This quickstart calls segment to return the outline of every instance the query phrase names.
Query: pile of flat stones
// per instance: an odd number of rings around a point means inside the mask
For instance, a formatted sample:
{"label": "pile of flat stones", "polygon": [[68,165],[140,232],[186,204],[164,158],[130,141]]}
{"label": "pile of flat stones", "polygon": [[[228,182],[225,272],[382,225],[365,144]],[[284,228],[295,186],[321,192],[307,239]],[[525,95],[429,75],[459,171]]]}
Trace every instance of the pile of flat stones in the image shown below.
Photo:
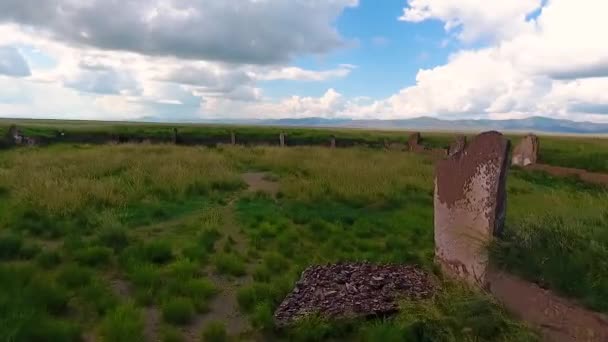
{"label": "pile of flat stones", "polygon": [[414,266],[406,265],[381,265],[364,262],[362,263],[342,263],[319,266],[312,266],[306,269],[294,289],[284,300],[275,312],[274,318],[276,326],[286,326],[307,315],[316,314],[332,319],[369,317],[390,315],[398,311],[398,301],[403,298],[414,299],[420,299],[427,298],[433,294],[435,287],[428,273]]}

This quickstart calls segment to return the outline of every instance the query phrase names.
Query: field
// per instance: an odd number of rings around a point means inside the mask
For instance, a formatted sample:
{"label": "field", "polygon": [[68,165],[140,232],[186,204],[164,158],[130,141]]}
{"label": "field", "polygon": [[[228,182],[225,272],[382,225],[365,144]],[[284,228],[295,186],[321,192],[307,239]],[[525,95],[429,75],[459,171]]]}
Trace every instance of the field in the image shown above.
{"label": "field", "polygon": [[[466,341],[537,341],[535,332],[504,312],[491,298],[442,279],[433,262],[433,161],[430,156],[366,147],[329,149],[325,147],[224,146],[216,148],[162,144],[97,145],[62,143],[41,147],[0,150],[0,336],[8,341],[94,341],[217,341],[251,339],[257,340]],[[493,263],[572,298],[597,311],[608,312],[608,194],[604,188],[516,169],[509,173],[506,239],[490,247]],[[329,322],[315,316],[288,329],[276,329],[271,314],[308,265],[352,260],[416,264],[435,274],[442,290],[430,300],[400,303],[403,309],[396,317],[359,321]],[[545,163],[608,171],[607,158],[595,158],[596,153],[608,154],[606,139],[541,137],[541,157]],[[304,142],[326,143],[329,134],[380,145],[384,139],[407,140],[404,132],[335,131],[296,129],[287,131]],[[280,128],[238,128],[241,135],[270,137],[278,135]],[[430,146],[443,146],[451,140],[450,134],[427,134]],[[180,128],[180,132],[214,130],[229,138],[230,127]],[[27,128],[26,133],[51,134],[47,125]],[[152,132],[155,127],[124,126],[125,131]],[[154,135],[171,133],[165,126]],[[106,135],[108,127],[98,128]]]}

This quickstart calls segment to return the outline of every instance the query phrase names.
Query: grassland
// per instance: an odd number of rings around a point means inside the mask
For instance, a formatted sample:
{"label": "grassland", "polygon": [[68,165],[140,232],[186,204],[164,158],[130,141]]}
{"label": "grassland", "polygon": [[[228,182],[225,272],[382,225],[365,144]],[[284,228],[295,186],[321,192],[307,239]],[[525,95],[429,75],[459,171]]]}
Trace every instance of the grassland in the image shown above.
{"label": "grassland", "polygon": [[[106,341],[142,341],[157,337],[165,341],[254,338],[263,340],[462,341],[536,341],[535,334],[508,315],[488,297],[442,280],[442,289],[432,300],[402,303],[402,313],[395,318],[352,322],[327,322],[315,317],[285,331],[274,328],[271,314],[307,265],[345,260],[414,263],[438,275],[433,262],[433,161],[425,156],[366,148],[330,149],[319,147],[229,147],[213,148],[165,145],[84,145],[61,144],[45,147],[0,151],[0,336],[9,341],[75,341],[93,336]],[[508,225],[504,242],[491,246],[494,263],[578,300],[599,311],[608,312],[608,230],[607,192],[603,189],[540,174],[513,170],[509,177]],[[249,193],[240,175],[251,170],[268,172],[281,188],[276,198],[264,193]],[[248,328],[236,330],[234,318],[223,319],[217,305],[230,302],[232,297]],[[570,143],[555,139],[558,151],[570,149]]]}

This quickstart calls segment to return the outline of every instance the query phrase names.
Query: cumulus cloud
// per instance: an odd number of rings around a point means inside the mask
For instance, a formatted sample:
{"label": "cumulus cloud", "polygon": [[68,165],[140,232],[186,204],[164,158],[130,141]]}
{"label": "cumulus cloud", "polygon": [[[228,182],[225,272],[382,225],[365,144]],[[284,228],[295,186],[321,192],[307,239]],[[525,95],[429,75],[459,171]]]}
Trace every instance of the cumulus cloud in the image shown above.
{"label": "cumulus cloud", "polygon": [[30,75],[30,69],[28,64],[24,57],[20,53],[16,48],[9,46],[0,46],[0,75],[4,75],[16,77],[25,77]]}
{"label": "cumulus cloud", "polygon": [[14,23],[32,28],[55,39],[103,49],[131,51],[149,55],[172,56],[190,59],[213,60],[255,64],[269,64],[289,61],[293,57],[305,54],[322,54],[344,45],[344,40],[333,26],[333,22],[345,8],[357,5],[357,0],[292,1],[276,0],[244,0],[240,1],[208,0],[183,1],[178,0],[4,0],[0,2],[0,22]]}
{"label": "cumulus cloud", "polygon": [[456,31],[459,38],[464,41],[469,42],[482,38],[508,38],[530,28],[529,24],[526,20],[527,15],[538,9],[542,5],[542,0],[518,0],[498,1],[476,0],[456,0],[452,1],[438,0],[410,0],[399,20],[413,22],[420,22],[431,19],[435,19],[444,22],[446,31]]}
{"label": "cumulus cloud", "polygon": [[[444,21],[446,30],[459,29],[458,37],[465,40],[478,39],[485,34],[494,37],[495,41],[487,47],[475,50],[462,50],[452,55],[447,64],[417,72],[416,85],[405,88],[395,95],[376,104],[392,116],[408,117],[422,115],[447,116],[467,116],[505,118],[535,115],[547,115],[573,119],[589,118],[589,114],[603,113],[608,101],[604,86],[608,85],[608,46],[602,43],[602,32],[608,32],[608,24],[601,15],[608,10],[608,3],[594,0],[549,0],[540,10],[535,18],[528,20],[526,16],[540,5],[540,1],[483,1],[461,0],[447,2],[439,0],[411,0],[405,9],[402,20],[415,21],[438,19]],[[603,122],[608,119],[599,117]],[[505,31],[505,25],[510,27]]]}

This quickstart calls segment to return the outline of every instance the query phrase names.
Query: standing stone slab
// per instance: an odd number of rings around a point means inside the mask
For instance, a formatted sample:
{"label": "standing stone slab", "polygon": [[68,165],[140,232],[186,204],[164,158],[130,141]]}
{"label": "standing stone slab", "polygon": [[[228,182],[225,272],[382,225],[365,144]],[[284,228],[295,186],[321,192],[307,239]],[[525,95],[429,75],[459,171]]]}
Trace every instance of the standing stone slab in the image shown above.
{"label": "standing stone slab", "polygon": [[506,209],[506,177],[508,165],[509,141],[497,132],[487,132],[479,135],[460,153],[438,162],[436,169],[434,204],[434,216],[436,259],[446,274],[464,280],[473,285],[483,287],[487,285],[486,275],[488,263],[487,245],[495,235],[501,234],[504,224]]}
{"label": "standing stone slab", "polygon": [[513,152],[512,159],[512,165],[525,166],[533,164],[536,164],[538,158],[539,146],[539,140],[537,136],[533,134],[529,134],[525,136],[515,148]]}
{"label": "standing stone slab", "polygon": [[336,140],[335,136],[332,135],[330,139],[330,148],[336,148]]}
{"label": "standing stone slab", "polygon": [[450,144],[448,151],[448,156],[452,156],[464,150],[466,146],[467,140],[466,136],[461,135],[456,137],[454,141]]}
{"label": "standing stone slab", "polygon": [[234,132],[231,132],[231,143],[232,145],[236,145],[236,136]]}
{"label": "standing stone slab", "polygon": [[280,147],[284,147],[285,145],[285,135],[282,131],[279,136]]}
{"label": "standing stone slab", "polygon": [[422,139],[421,138],[421,134],[418,132],[414,132],[409,136],[408,141],[408,146],[410,151],[416,151],[420,150],[421,146],[420,144]]}

